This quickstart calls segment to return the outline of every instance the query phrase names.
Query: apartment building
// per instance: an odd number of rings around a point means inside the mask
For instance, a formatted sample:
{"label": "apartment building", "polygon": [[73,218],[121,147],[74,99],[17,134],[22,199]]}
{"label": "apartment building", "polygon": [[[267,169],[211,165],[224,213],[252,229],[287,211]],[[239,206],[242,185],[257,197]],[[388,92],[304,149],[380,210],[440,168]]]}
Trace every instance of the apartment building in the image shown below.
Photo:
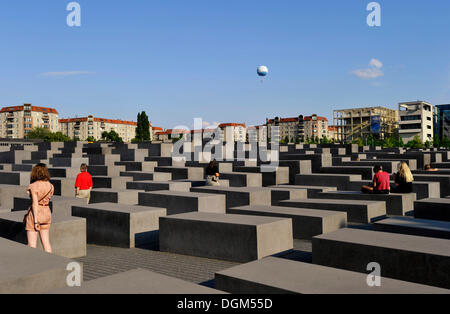
{"label": "apartment building", "polygon": [[334,110],[333,115],[333,125],[338,128],[337,140],[341,141],[353,141],[359,138],[364,139],[371,135],[380,139],[384,139],[395,135],[398,124],[398,111],[396,110],[383,107],[366,107],[362,108],[346,109],[338,110]]}
{"label": "apartment building", "polygon": [[220,139],[225,142],[246,142],[246,126],[245,124],[237,123],[223,123],[218,126],[219,129]]}
{"label": "apartment building", "polygon": [[268,136],[267,130],[267,126],[263,125],[259,125],[261,126],[251,126],[247,128],[247,141],[250,142],[267,142]]}
{"label": "apartment building", "polygon": [[399,103],[399,135],[405,143],[414,139],[417,135],[422,142],[432,141],[434,136],[433,122],[434,110],[433,105],[423,101],[416,101],[414,102],[409,102]]}
{"label": "apartment building", "polygon": [[287,138],[290,142],[294,142],[298,140],[302,142],[309,138],[318,138],[320,139],[327,135],[328,131],[328,118],[317,116],[315,113],[311,116],[307,116],[299,115],[298,117],[282,118],[277,117],[273,119],[266,119],[267,131],[269,137],[273,136],[272,133],[274,127],[278,127],[278,135],[276,135],[277,132],[273,133],[275,137],[278,137],[278,140],[283,140]]}
{"label": "apartment building", "polygon": [[435,127],[434,131],[435,135],[439,137],[439,139],[444,139],[445,137],[450,138],[450,104],[445,104],[447,105],[436,105],[435,108]]}
{"label": "apartment building", "polygon": [[339,130],[340,128],[336,126],[328,126],[328,133],[327,138],[331,140],[338,141],[339,141]]}
{"label": "apartment building", "polygon": [[283,139],[288,138],[290,142],[294,142],[296,139],[300,139],[302,142],[305,138],[304,127],[304,119],[303,115],[297,116],[299,117],[285,118],[276,117],[273,119],[266,119],[266,123],[268,136],[270,138],[275,137],[273,138],[279,141]]}
{"label": "apartment building", "polygon": [[45,128],[52,132],[56,132],[59,130],[58,117],[58,112],[53,108],[33,106],[30,104],[25,104],[22,106],[5,107],[0,110],[0,138],[19,139],[26,137],[30,131],[36,128]]}
{"label": "apartment building", "polygon": [[[86,117],[65,119],[59,119],[60,130],[62,133],[72,138],[77,138],[80,140],[86,140],[88,137],[92,137],[97,140],[102,138],[102,133],[105,132],[115,131],[122,138],[124,142],[130,142],[134,137],[135,139],[137,123],[132,121],[114,120],[110,119],[98,118],[91,116]],[[150,134],[152,134],[152,127],[150,127]]]}
{"label": "apartment building", "polygon": [[327,118],[318,116],[314,114],[314,115],[306,117],[304,117],[304,134],[306,139],[314,139],[312,138],[319,139],[319,140],[325,137],[328,137],[328,120]]}

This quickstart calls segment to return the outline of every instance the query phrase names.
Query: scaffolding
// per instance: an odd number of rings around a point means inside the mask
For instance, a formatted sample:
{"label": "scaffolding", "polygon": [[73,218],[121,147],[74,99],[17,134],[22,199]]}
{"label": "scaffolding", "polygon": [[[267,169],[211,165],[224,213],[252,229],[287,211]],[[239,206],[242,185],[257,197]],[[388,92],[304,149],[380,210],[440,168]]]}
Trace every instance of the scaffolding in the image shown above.
{"label": "scaffolding", "polygon": [[333,115],[333,123],[337,128],[337,140],[351,142],[360,139],[364,140],[370,135],[371,135],[378,139],[382,140],[389,137],[395,136],[398,125],[398,111],[396,110],[383,107],[367,107],[365,108],[359,108],[338,110],[334,110]]}

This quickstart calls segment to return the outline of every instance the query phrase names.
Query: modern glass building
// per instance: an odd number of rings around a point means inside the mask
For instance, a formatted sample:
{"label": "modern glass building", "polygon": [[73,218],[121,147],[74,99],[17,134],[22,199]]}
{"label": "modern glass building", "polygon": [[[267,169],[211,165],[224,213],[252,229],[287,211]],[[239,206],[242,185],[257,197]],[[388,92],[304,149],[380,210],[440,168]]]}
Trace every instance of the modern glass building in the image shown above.
{"label": "modern glass building", "polygon": [[439,136],[440,139],[443,139],[446,135],[446,137],[450,138],[450,104],[445,104],[447,105],[437,105],[436,108],[435,134]]}

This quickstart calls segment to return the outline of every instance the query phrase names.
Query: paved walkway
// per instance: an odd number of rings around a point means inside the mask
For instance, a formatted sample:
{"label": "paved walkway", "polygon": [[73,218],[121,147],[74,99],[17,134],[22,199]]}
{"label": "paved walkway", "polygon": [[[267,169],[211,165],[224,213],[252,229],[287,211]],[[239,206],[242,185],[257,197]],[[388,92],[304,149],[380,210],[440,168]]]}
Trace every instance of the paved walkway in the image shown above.
{"label": "paved walkway", "polygon": [[[84,280],[86,281],[138,268],[142,268],[162,274],[211,287],[215,286],[213,281],[215,272],[220,271],[238,265],[238,263],[211,259],[174,254],[163,252],[156,250],[154,245],[150,245],[146,247],[128,249],[88,245],[87,248],[87,256],[76,260],[83,263],[84,273]],[[303,261],[307,262],[311,262],[311,241],[306,241],[294,240],[294,250],[283,254],[280,257]]]}

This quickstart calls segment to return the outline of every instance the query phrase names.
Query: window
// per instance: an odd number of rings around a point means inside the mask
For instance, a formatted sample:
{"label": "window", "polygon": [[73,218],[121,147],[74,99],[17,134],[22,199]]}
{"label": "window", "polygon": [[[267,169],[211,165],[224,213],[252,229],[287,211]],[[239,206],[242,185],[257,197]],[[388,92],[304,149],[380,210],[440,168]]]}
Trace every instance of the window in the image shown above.
{"label": "window", "polygon": [[413,116],[403,116],[401,117],[401,121],[406,121],[417,120],[421,120],[421,116],[419,115],[415,115]]}

